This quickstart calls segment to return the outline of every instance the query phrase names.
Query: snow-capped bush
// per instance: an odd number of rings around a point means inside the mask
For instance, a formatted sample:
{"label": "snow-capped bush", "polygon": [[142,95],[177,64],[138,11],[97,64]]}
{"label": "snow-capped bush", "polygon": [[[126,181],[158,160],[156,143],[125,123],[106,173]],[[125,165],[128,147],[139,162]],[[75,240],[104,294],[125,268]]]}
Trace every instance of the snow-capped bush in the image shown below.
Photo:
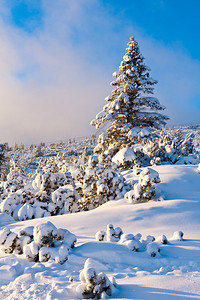
{"label": "snow-capped bush", "polygon": [[77,239],[75,235],[68,230],[66,229],[59,228],[58,231],[57,240],[60,241],[64,241],[64,243],[66,243],[70,248],[74,248],[75,244],[77,241]]}
{"label": "snow-capped bush", "polygon": [[156,171],[150,168],[146,168],[140,173],[139,178],[139,182],[134,185],[134,189],[130,191],[125,194],[125,199],[126,199],[131,203],[143,202],[151,200],[156,198],[156,191],[154,183],[155,184],[156,184],[160,182],[159,173]]}
{"label": "snow-capped bush", "polygon": [[67,260],[70,248],[73,248],[76,241],[76,236],[67,230],[65,229],[57,229],[51,222],[48,222],[36,225],[35,226],[33,232],[33,241],[29,244],[25,246],[24,250],[24,254],[26,258],[30,261],[36,261],[45,262],[51,260],[56,262],[63,263]]}
{"label": "snow-capped bush", "polygon": [[23,247],[23,252],[26,259],[31,262],[37,262],[39,259],[39,246],[36,242],[32,241],[32,242],[28,244]]}
{"label": "snow-capped bush", "polygon": [[123,233],[122,229],[119,227],[114,228],[112,224],[108,224],[107,227],[106,232],[102,231],[102,230],[97,232],[95,236],[96,240],[99,241],[103,241],[118,242],[120,238]]}
{"label": "snow-capped bush", "polygon": [[148,235],[146,238],[146,244],[149,243],[154,242],[155,241],[155,237],[152,235]]}
{"label": "snow-capped bush", "polygon": [[199,156],[195,149],[194,145],[195,141],[195,136],[193,132],[189,132],[184,133],[183,129],[179,128],[169,128],[161,131],[157,131],[157,138],[153,141],[149,141],[144,147],[144,153],[148,155],[151,159],[151,165],[155,165],[164,163],[173,164],[197,164],[199,161]]}
{"label": "snow-capped bush", "polygon": [[127,247],[129,250],[137,252],[138,251],[142,248],[142,245],[140,241],[139,241],[141,237],[141,234],[137,234],[135,237],[133,234],[122,234],[119,242]]}
{"label": "snow-capped bush", "polygon": [[115,288],[114,284],[109,279],[106,274],[102,272],[98,273],[95,269],[89,266],[90,259],[87,259],[84,265],[84,269],[80,272],[80,276],[79,277],[81,282],[78,286],[77,284],[75,292],[76,293],[76,297],[83,299],[93,299],[91,298],[100,299],[105,299],[107,295],[108,296],[110,296],[114,294]]}
{"label": "snow-capped bush", "polygon": [[151,242],[153,243],[148,243],[147,246],[147,253],[152,257],[154,257],[160,253],[160,249],[159,245],[155,242]]}
{"label": "snow-capped bush", "polygon": [[13,232],[11,232],[8,228],[4,228],[0,233],[0,242],[1,250],[6,253],[12,253],[14,250],[16,246],[17,234]]}
{"label": "snow-capped bush", "polygon": [[61,186],[63,186],[67,183],[67,179],[64,174],[60,173],[59,172],[55,173],[49,171],[45,173],[44,171],[39,169],[37,172],[38,172],[35,178],[32,183],[34,189],[39,189],[40,191],[44,191],[48,194],[50,194]]}
{"label": "snow-capped bush", "polygon": [[129,249],[129,250],[137,252],[141,248],[141,244],[140,241],[136,240],[138,239],[133,239],[131,240],[127,240],[122,243]]}
{"label": "snow-capped bush", "polygon": [[183,240],[183,237],[184,233],[181,231],[175,231],[173,234],[172,238],[170,239],[173,240],[181,240],[179,241]]}
{"label": "snow-capped bush", "polygon": [[113,225],[112,224],[108,224],[107,226],[106,235],[106,240],[108,241],[115,242],[119,241],[120,237],[123,232],[121,228],[119,227],[118,227],[114,229]]}
{"label": "snow-capped bush", "polygon": [[62,264],[68,259],[68,255],[71,247],[72,249],[76,241],[76,236],[70,232],[66,229],[57,228],[50,222],[46,222],[38,225],[26,227],[18,232],[18,234],[15,233],[6,228],[3,229],[0,233],[0,244],[1,250],[7,253],[23,254],[25,258],[29,261],[34,262],[45,262],[51,260]]}
{"label": "snow-capped bush", "polygon": [[33,234],[34,240],[38,246],[47,246],[49,247],[54,246],[56,238],[58,234],[57,228],[50,222],[45,222],[47,223],[42,223],[34,226]]}
{"label": "snow-capped bush", "polygon": [[[76,212],[78,211],[77,204],[79,197],[74,187],[75,186],[71,176],[69,172],[62,173],[56,172],[57,173],[46,172],[45,174],[43,168],[38,168],[32,179],[24,185],[20,189],[13,185],[13,181],[7,181],[1,185],[1,194],[0,211],[8,214],[12,216],[15,220],[19,220],[21,221],[29,219],[45,217],[52,215],[67,213]],[[11,183],[11,185],[8,193],[8,184]],[[12,188],[17,191],[11,193]],[[71,184],[66,185],[62,185],[67,182]]]}
{"label": "snow-capped bush", "polygon": [[164,235],[159,236],[156,240],[156,242],[160,242],[162,244],[167,244],[168,242],[167,237]]}
{"label": "snow-capped bush", "polygon": [[24,197],[24,193],[21,189],[15,193],[9,194],[0,204],[0,211],[3,213],[7,213],[7,214],[12,216],[15,220],[21,220],[21,221],[29,219],[36,218],[46,217],[54,214],[53,211],[55,210],[55,206],[52,202],[51,206],[50,203],[41,202],[36,200],[37,196],[37,194],[36,193],[35,198],[33,193],[30,193],[32,197]]}
{"label": "snow-capped bush", "polygon": [[99,231],[95,234],[95,237],[98,242],[99,241],[104,241],[106,237],[106,232],[101,230]]}
{"label": "snow-capped bush", "polygon": [[77,202],[80,198],[80,197],[72,185],[66,185],[64,186],[59,188],[52,193],[52,200],[56,205],[56,207],[59,207],[60,211],[62,211],[64,213],[72,213],[77,212],[79,211],[78,207]]}
{"label": "snow-capped bush", "polygon": [[112,167],[111,161],[108,168],[108,164],[104,165],[100,163],[97,156],[90,156],[86,165],[79,168],[76,173],[76,177],[78,181],[77,191],[81,198],[78,202],[79,206],[81,210],[88,210],[93,209],[106,202],[110,200],[114,200],[121,193],[122,193],[125,187],[125,181],[118,171],[115,171]]}

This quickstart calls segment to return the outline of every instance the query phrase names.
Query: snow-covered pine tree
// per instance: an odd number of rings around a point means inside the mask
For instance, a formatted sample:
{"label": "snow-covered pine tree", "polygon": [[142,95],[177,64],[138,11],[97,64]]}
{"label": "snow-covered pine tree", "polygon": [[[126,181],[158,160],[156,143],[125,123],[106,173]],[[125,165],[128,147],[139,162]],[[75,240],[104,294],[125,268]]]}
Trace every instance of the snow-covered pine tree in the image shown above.
{"label": "snow-covered pine tree", "polygon": [[[141,130],[146,128],[150,130],[160,128],[166,124],[168,117],[157,112],[165,109],[165,107],[160,104],[159,100],[153,97],[145,96],[147,94],[153,94],[153,85],[157,83],[157,81],[151,78],[149,73],[150,69],[144,64],[144,58],[141,54],[137,43],[132,36],[128,45],[127,51],[123,58],[118,71],[113,73],[114,81],[110,83],[114,88],[112,92],[112,95],[105,98],[106,104],[101,112],[97,114],[96,118],[91,121],[91,125],[96,126],[97,130],[103,124],[108,123],[109,126],[105,134],[100,135],[95,151],[97,153],[101,153],[108,149],[111,145],[114,155],[121,147],[133,144],[138,142],[135,137],[131,137],[131,130],[136,128]],[[138,137],[140,136],[138,132]]]}

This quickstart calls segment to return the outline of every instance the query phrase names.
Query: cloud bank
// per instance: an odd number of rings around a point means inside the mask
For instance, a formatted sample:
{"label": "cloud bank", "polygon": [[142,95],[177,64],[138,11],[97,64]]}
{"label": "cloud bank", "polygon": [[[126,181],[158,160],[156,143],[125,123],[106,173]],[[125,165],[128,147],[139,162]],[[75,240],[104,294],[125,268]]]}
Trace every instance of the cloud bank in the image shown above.
{"label": "cloud bank", "polygon": [[155,88],[155,93],[167,108],[166,112],[171,118],[171,124],[198,122],[200,110],[196,96],[200,94],[198,80],[200,73],[200,63],[191,59],[183,49],[179,49],[175,46],[170,48],[147,36],[138,28],[130,22],[122,26],[118,17],[111,15],[110,11],[106,10],[102,3],[96,0],[72,1],[57,0],[52,2],[42,1],[42,24],[31,33],[11,22],[4,21],[9,19],[10,10],[5,3],[1,6],[0,33],[1,37],[0,48],[1,57],[0,66],[0,94],[1,116],[0,120],[1,132],[0,136],[1,142],[7,141],[12,144],[15,142],[28,144],[42,141],[51,142],[67,138],[86,136],[96,131],[88,124],[104,105],[104,99],[111,91],[109,83],[112,79],[112,72],[118,68],[126,47],[130,35],[134,35],[138,41],[142,52],[152,70],[152,76],[160,82]]}

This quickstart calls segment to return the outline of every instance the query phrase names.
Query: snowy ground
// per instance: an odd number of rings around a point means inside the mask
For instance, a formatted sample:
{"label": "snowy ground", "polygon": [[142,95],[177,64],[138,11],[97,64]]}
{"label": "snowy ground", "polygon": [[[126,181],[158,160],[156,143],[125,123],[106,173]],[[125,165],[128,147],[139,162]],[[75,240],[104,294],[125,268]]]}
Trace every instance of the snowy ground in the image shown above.
{"label": "snowy ground", "polygon": [[[83,267],[86,258],[92,258],[92,263],[98,271],[103,271],[109,276],[115,276],[118,287],[111,299],[200,299],[200,174],[196,173],[197,166],[169,165],[171,166],[158,166],[154,168],[160,173],[161,182],[159,186],[160,194],[164,200],[156,202],[151,202],[134,205],[128,203],[124,200],[111,201],[92,211],[13,223],[10,218],[5,218],[5,214],[0,216],[1,227],[7,225],[10,229],[16,232],[23,227],[37,224],[49,220],[57,227],[66,228],[77,235],[78,241],[75,248],[71,250],[68,261],[62,265],[54,263],[30,263],[21,256],[0,254],[0,299],[77,299],[73,292],[76,285],[79,281],[79,272]],[[120,243],[102,242],[95,241],[95,233],[99,230],[105,230],[108,223],[121,227],[125,233],[141,233],[143,238],[149,235],[159,236],[164,233],[170,241],[168,245],[161,245],[160,255],[151,258],[146,251],[133,252]],[[170,240],[173,232],[179,230],[184,231],[184,241]],[[126,180],[131,180],[133,176],[133,171],[125,171]],[[69,281],[73,278],[73,282]]]}

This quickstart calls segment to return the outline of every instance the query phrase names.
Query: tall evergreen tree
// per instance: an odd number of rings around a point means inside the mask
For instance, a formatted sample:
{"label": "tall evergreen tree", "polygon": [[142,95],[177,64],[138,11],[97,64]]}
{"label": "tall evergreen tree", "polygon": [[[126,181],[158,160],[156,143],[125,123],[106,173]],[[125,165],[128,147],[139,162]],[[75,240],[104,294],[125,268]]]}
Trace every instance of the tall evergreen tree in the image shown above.
{"label": "tall evergreen tree", "polygon": [[119,70],[113,73],[114,81],[110,83],[114,88],[112,92],[112,95],[105,98],[106,104],[101,112],[97,114],[96,118],[91,123],[91,125],[96,126],[97,130],[103,124],[108,123],[109,125],[105,134],[100,135],[96,152],[99,153],[103,152],[109,148],[109,146],[117,150],[124,146],[130,144],[131,131],[135,128],[139,129],[144,129],[144,127],[158,129],[165,125],[168,117],[157,112],[165,109],[165,107],[160,104],[159,100],[153,97],[146,96],[146,94],[153,94],[153,86],[158,82],[151,78],[149,73],[150,69],[144,64],[144,58],[141,54],[137,43],[132,36],[128,45],[127,51],[119,67]]}

